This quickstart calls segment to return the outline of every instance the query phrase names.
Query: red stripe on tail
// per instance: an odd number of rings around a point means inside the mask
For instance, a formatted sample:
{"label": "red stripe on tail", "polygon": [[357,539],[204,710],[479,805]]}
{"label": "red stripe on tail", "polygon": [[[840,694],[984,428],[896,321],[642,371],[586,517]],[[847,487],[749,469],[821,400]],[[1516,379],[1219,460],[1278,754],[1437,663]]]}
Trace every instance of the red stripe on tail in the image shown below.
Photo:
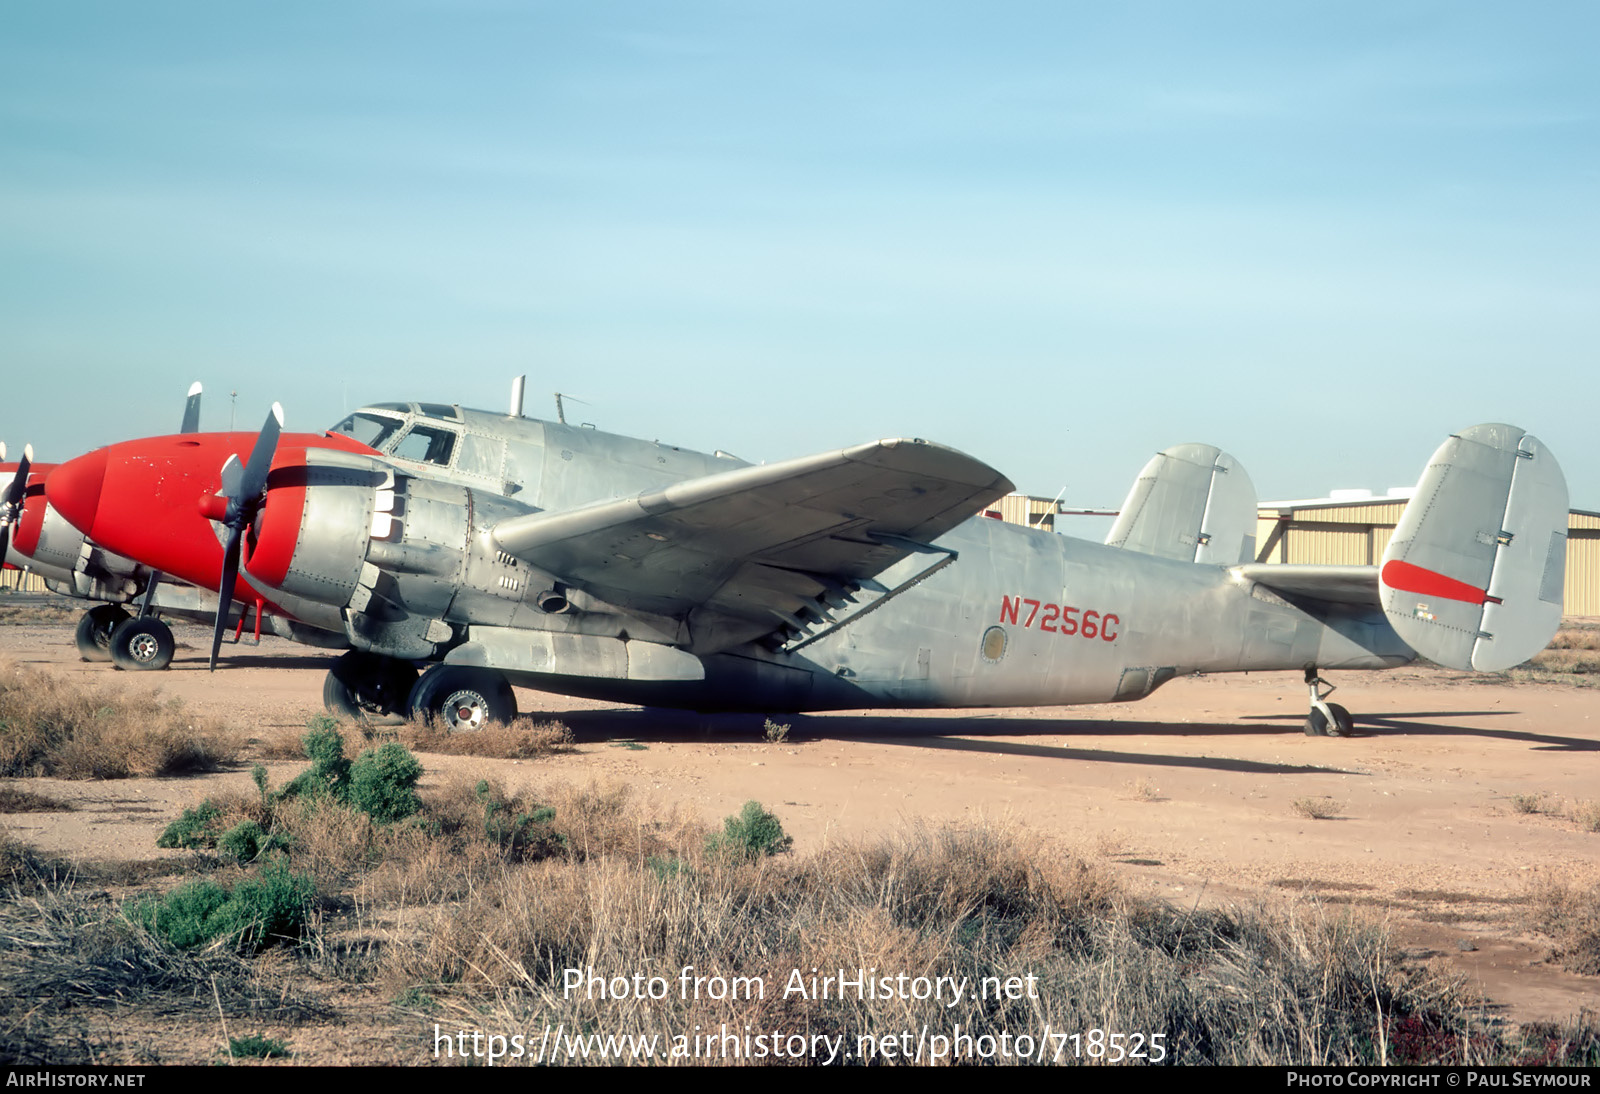
{"label": "red stripe on tail", "polygon": [[1501,603],[1498,598],[1490,597],[1485,590],[1425,568],[1399,560],[1391,560],[1382,568],[1381,577],[1384,584],[1397,590],[1474,604]]}

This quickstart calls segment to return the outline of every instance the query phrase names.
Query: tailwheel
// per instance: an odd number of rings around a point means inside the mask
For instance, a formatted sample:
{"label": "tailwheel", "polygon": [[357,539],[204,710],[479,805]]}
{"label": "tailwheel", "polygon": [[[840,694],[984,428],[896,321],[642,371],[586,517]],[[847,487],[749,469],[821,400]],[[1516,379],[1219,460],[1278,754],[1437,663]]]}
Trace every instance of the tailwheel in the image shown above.
{"label": "tailwheel", "polygon": [[84,613],[76,628],[75,639],[80,658],[90,662],[111,660],[110,642],[112,631],[121,623],[131,618],[129,613],[116,604],[102,604]]}
{"label": "tailwheel", "polygon": [[175,640],[169,627],[158,618],[146,616],[128,619],[114,627],[109,640],[109,651],[112,662],[117,668],[136,671],[165,669],[169,666],[175,651]]}
{"label": "tailwheel", "polygon": [[422,674],[411,694],[410,709],[413,718],[442,725],[448,732],[473,732],[492,722],[509,724],[517,715],[515,696],[508,681],[497,671],[482,668],[437,664]]}
{"label": "tailwheel", "polygon": [[1304,723],[1304,731],[1307,736],[1349,737],[1354,734],[1354,720],[1348,710],[1341,705],[1326,702],[1327,697],[1336,687],[1321,677],[1314,666],[1305,669],[1305,680],[1310,692],[1311,709]]}
{"label": "tailwheel", "polygon": [[338,659],[325,678],[323,693],[325,707],[330,713],[349,718],[361,724],[395,723],[404,720],[408,713],[410,694],[418,678],[418,672],[412,663],[364,651],[350,650]]}

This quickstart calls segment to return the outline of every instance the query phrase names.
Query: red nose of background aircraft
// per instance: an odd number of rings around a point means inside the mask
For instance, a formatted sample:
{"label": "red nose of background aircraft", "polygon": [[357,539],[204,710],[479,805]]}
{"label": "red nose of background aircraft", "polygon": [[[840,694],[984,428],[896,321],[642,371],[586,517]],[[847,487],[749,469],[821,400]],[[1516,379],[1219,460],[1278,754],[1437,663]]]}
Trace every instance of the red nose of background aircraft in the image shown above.
{"label": "red nose of background aircraft", "polygon": [[[239,558],[229,559],[230,534],[251,527],[239,546],[245,551],[243,589],[228,589],[234,599],[282,614],[281,608],[247,581],[252,570],[268,585],[281,581],[298,536],[304,495],[294,469],[304,466],[307,447],[373,454],[372,449],[340,434],[283,433],[251,460],[252,464],[271,462],[265,485],[251,486],[249,498],[237,498],[237,483],[230,489],[225,464],[238,466],[237,453],[259,447],[258,435],[233,433],[191,433],[140,439],[111,445],[59,465],[49,476],[44,491],[50,505],[97,544],[203,588],[221,591],[239,571]],[[237,512],[242,506],[252,509],[246,521]]]}
{"label": "red nose of background aircraft", "polygon": [[[0,464],[0,483],[6,484],[0,498],[0,562],[5,562],[8,546],[23,555],[31,555],[37,546],[46,507],[44,482],[57,465],[32,463],[30,446],[25,452],[22,462]],[[0,443],[0,458],[4,457],[4,445]]]}

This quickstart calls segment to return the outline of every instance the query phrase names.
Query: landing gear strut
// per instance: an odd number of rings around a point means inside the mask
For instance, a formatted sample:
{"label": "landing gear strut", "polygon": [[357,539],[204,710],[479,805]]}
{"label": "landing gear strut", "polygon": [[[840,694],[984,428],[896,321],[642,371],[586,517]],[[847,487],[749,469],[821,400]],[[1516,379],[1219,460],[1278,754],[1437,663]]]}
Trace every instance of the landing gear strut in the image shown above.
{"label": "landing gear strut", "polygon": [[[1315,665],[1305,669],[1305,681],[1309,689],[1311,709],[1304,723],[1304,731],[1307,736],[1347,737],[1353,735],[1354,725],[1352,716],[1342,705],[1327,703],[1326,698],[1336,689],[1334,685],[1320,677]],[[1320,689],[1325,686],[1325,692]]]}
{"label": "landing gear strut", "polygon": [[405,720],[408,712],[408,699],[419,674],[411,663],[365,651],[351,650],[340,657],[326,676],[323,694],[325,707],[330,713],[352,719],[362,724],[392,723]]}

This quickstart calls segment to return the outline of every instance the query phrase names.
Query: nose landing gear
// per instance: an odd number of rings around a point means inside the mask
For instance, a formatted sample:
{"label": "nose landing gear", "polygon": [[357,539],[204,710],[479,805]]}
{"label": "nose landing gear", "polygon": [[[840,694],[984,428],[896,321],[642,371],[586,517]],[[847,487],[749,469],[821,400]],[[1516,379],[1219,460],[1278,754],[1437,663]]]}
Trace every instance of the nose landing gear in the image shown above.
{"label": "nose landing gear", "polygon": [[[1304,731],[1307,736],[1347,737],[1353,735],[1354,729],[1353,719],[1348,710],[1341,705],[1326,702],[1326,698],[1336,689],[1334,685],[1320,677],[1315,665],[1305,669],[1305,679],[1310,695],[1310,711],[1304,723]],[[1327,691],[1320,690],[1325,686]]]}

